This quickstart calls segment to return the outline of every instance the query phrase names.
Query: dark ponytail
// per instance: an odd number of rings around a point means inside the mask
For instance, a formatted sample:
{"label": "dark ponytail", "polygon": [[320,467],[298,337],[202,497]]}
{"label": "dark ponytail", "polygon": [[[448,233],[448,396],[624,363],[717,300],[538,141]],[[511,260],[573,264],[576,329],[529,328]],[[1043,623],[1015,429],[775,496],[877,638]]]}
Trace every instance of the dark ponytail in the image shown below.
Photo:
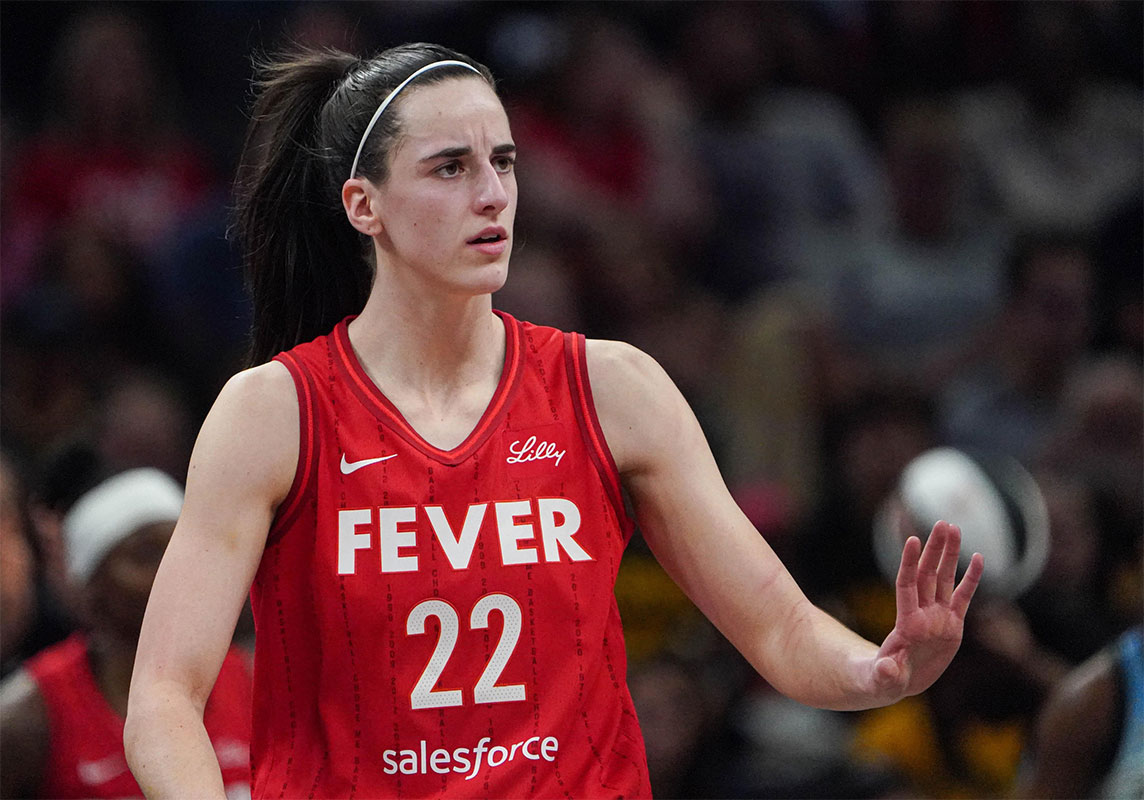
{"label": "dark ponytail", "polygon": [[[370,240],[350,226],[341,203],[341,188],[347,177],[361,135],[382,98],[414,70],[434,61],[452,59],[472,64],[492,86],[493,78],[484,66],[439,45],[410,44],[388,50],[367,61],[335,50],[303,51],[255,63],[255,100],[235,184],[236,202],[235,228],[243,256],[245,279],[254,304],[249,363],[257,366],[284,350],[328,332],[345,316],[361,311],[368,297],[373,280]],[[385,181],[388,154],[399,132],[397,108],[401,95],[374,126],[356,173],[378,183]],[[415,83],[426,84],[472,72],[459,67],[445,67],[423,74]]]}

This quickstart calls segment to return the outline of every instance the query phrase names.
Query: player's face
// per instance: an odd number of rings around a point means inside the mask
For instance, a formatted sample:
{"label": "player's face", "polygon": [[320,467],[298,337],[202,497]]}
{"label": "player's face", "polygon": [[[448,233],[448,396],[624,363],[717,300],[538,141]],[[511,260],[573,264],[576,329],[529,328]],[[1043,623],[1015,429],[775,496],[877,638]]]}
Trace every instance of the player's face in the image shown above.
{"label": "player's face", "polygon": [[103,628],[118,635],[125,641],[132,641],[138,636],[152,585],[165,550],[174,528],[174,522],[160,522],[143,526],[118,543],[105,557],[88,582],[85,589],[90,613],[98,616],[98,624]]}
{"label": "player's face", "polygon": [[398,275],[411,273],[445,291],[478,294],[494,292],[502,286],[507,275],[517,200],[517,187],[514,172],[515,151],[508,120],[500,100],[485,81],[473,75],[416,88],[400,104],[402,135],[391,154],[389,177],[378,189],[377,200],[385,232],[377,239],[381,250],[379,268],[390,267]]}

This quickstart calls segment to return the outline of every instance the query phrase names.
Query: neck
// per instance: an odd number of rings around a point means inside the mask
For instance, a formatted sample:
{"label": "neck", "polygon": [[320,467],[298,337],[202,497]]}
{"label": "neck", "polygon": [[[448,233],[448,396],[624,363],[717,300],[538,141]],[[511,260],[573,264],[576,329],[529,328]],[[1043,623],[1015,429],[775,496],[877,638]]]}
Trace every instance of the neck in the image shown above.
{"label": "neck", "polygon": [[499,375],[504,356],[504,335],[502,322],[492,313],[491,294],[472,296],[426,292],[415,301],[403,300],[402,294],[375,287],[363,311],[350,325],[349,332],[354,349],[365,370],[384,389],[396,384],[421,393],[447,392],[492,374]]}

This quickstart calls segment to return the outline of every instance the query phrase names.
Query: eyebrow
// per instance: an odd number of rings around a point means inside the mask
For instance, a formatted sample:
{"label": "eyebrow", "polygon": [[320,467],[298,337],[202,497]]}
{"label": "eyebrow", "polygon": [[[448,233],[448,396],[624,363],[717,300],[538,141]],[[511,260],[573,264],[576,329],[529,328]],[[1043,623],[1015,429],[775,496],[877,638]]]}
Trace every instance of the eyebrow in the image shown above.
{"label": "eyebrow", "polygon": [[[472,148],[466,146],[464,147],[457,147],[447,148],[420,159],[421,163],[441,158],[458,158],[470,155],[472,154]],[[509,143],[495,146],[492,151],[492,155],[502,155],[516,152],[516,148],[515,144]]]}

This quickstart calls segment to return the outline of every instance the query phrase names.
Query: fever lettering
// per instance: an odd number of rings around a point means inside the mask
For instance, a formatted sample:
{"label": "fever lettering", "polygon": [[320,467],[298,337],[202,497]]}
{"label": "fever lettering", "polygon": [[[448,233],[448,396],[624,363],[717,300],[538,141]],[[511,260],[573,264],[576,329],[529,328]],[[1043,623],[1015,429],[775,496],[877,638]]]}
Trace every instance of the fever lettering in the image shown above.
{"label": "fever lettering", "polygon": [[[552,562],[560,560],[559,549],[563,549],[573,561],[591,560],[591,556],[572,538],[579,531],[581,520],[579,509],[574,503],[566,498],[540,498],[537,502],[544,551],[546,561]],[[557,522],[557,515],[562,519]]]}
{"label": "fever lettering", "polygon": [[[420,569],[419,553],[426,526],[436,539],[453,570],[462,570],[470,567],[479,536],[494,537],[501,556],[501,563],[507,566],[539,563],[541,550],[546,563],[589,561],[594,558],[575,538],[580,531],[582,516],[576,504],[568,498],[557,497],[472,504],[467,508],[458,533],[440,505],[339,509],[337,525],[337,572],[342,576],[356,573],[358,551],[377,547],[380,573],[414,572]],[[487,513],[492,504],[493,514]]]}
{"label": "fever lettering", "polygon": [[457,570],[464,569],[468,567],[476,541],[488,504],[484,503],[470,506],[467,511],[460,536],[455,536],[441,506],[425,506],[424,510],[441,545],[451,565]]}
{"label": "fever lettering", "polygon": [[371,538],[370,533],[356,533],[357,526],[368,524],[371,520],[371,509],[344,509],[339,511],[338,538],[338,574],[345,575],[355,573],[355,554],[357,549],[369,549]]}
{"label": "fever lettering", "polygon": [[399,552],[402,547],[415,547],[417,535],[415,530],[398,530],[398,524],[416,522],[416,509],[412,507],[383,508],[378,509],[380,534],[381,572],[409,572],[418,570],[418,559],[416,555],[401,556]]}
{"label": "fever lettering", "polygon": [[538,559],[535,548],[519,548],[519,543],[523,540],[534,538],[533,526],[527,523],[517,524],[516,518],[531,515],[531,503],[527,501],[514,501],[505,503],[496,503],[497,529],[501,547],[502,561],[505,565],[514,564],[536,563]]}

